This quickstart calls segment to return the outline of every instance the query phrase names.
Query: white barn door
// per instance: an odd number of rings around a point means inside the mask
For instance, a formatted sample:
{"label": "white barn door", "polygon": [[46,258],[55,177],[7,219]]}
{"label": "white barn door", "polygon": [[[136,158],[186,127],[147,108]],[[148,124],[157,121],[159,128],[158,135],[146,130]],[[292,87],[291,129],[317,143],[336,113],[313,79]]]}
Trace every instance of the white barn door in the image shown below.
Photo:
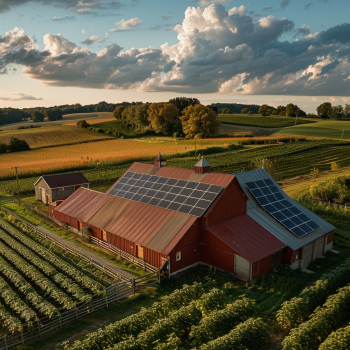
{"label": "white barn door", "polygon": [[250,280],[250,264],[247,260],[240,256],[236,255],[235,256],[235,272],[236,276],[247,280]]}
{"label": "white barn door", "polygon": [[46,190],[43,188],[41,188],[41,194],[42,200],[46,205]]}

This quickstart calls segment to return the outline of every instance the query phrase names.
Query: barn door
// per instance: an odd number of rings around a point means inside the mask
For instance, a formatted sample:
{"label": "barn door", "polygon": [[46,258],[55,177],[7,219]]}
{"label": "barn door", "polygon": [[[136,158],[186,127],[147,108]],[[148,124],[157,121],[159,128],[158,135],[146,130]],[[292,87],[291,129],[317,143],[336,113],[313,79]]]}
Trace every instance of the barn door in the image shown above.
{"label": "barn door", "polygon": [[322,237],[318,239],[315,243],[315,259],[321,257],[323,254],[324,241],[324,237]]}
{"label": "barn door", "polygon": [[312,260],[313,253],[313,249],[314,243],[311,243],[307,245],[303,248],[303,268],[306,268]]}
{"label": "barn door", "polygon": [[247,260],[240,256],[236,255],[235,256],[235,272],[236,276],[244,279],[249,280],[250,278],[250,264]]}
{"label": "barn door", "polygon": [[46,205],[46,190],[43,188],[41,188],[41,194],[42,200]]}
{"label": "barn door", "polygon": [[107,232],[105,230],[101,230],[102,232],[102,240],[106,242],[107,242]]}
{"label": "barn door", "polygon": [[142,246],[138,245],[136,245],[136,256],[140,259],[144,259],[143,248]]}

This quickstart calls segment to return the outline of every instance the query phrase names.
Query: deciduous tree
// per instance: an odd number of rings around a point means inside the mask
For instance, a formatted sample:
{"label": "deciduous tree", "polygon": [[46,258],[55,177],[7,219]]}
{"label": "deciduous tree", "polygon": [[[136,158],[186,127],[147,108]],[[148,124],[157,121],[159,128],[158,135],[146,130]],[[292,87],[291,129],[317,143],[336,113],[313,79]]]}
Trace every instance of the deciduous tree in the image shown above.
{"label": "deciduous tree", "polygon": [[167,135],[173,135],[174,132],[181,131],[181,122],[179,116],[179,110],[173,104],[169,103],[152,103],[148,109],[148,118],[154,130],[158,133],[163,133]]}
{"label": "deciduous tree", "polygon": [[241,114],[248,114],[249,110],[248,108],[244,108],[241,110]]}
{"label": "deciduous tree", "polygon": [[123,105],[121,106],[116,107],[113,114],[115,118],[116,119],[120,121],[122,120],[122,114],[126,107],[124,107]]}
{"label": "deciduous tree", "polygon": [[264,104],[260,106],[258,113],[265,117],[266,115],[267,117],[270,113],[270,107],[268,105]]}
{"label": "deciduous tree", "polygon": [[24,140],[19,139],[15,137],[12,137],[8,145],[8,150],[11,152],[16,152],[20,151],[29,150],[30,148],[27,142]]}
{"label": "deciduous tree", "polygon": [[200,101],[196,98],[178,97],[169,100],[169,103],[173,104],[176,108],[178,108],[181,113],[185,108],[186,108],[191,105],[201,104],[200,103]]}
{"label": "deciduous tree", "polygon": [[336,105],[338,106],[333,106],[332,108],[331,115],[336,116],[338,118],[342,118],[344,115],[344,110],[342,106],[340,105]]}
{"label": "deciduous tree", "polygon": [[227,108],[224,108],[221,112],[221,114],[232,114],[231,110]]}
{"label": "deciduous tree", "polygon": [[202,138],[211,137],[215,136],[221,123],[217,118],[217,114],[213,110],[208,107],[201,105],[196,105],[194,106],[190,106],[183,111],[181,119],[183,132],[189,137],[198,137]]}
{"label": "deciduous tree", "polygon": [[45,115],[41,112],[37,111],[34,111],[31,113],[32,119],[35,122],[43,122],[45,117]]}
{"label": "deciduous tree", "polygon": [[324,102],[316,108],[317,114],[321,116],[323,118],[329,118],[329,117],[331,114],[332,110],[332,106],[330,102]]}

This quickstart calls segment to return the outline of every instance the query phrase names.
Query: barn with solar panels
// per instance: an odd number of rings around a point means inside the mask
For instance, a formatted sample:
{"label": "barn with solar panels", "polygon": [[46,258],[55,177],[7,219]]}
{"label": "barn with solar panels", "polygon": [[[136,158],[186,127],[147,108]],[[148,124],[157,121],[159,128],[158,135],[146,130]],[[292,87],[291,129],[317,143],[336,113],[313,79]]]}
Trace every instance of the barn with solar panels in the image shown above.
{"label": "barn with solar panels", "polygon": [[153,164],[134,163],[124,174],[105,194],[81,187],[64,201],[50,205],[50,216],[60,223],[64,223],[77,233],[88,227],[91,233],[91,241],[95,243],[103,242],[104,246],[115,247],[134,259],[142,261],[155,268],[164,267],[170,276],[190,267],[200,264],[206,264],[235,274],[238,278],[248,281],[267,273],[279,264],[284,263],[294,268],[307,266],[310,261],[321,256],[332,247],[334,227],[289,198],[268,174],[264,169],[233,175],[210,172],[210,165],[203,158],[191,169],[168,167],[164,158],[159,154]]}

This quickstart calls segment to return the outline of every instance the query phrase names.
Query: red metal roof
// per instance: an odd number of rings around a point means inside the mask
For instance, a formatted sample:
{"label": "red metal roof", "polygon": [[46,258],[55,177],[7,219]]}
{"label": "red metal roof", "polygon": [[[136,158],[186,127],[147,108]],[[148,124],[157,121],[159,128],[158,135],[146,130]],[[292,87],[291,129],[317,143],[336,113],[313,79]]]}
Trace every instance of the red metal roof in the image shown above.
{"label": "red metal roof", "polygon": [[[91,216],[86,222],[94,226],[148,248],[163,254],[168,254],[175,245],[178,240],[183,236],[191,225],[197,218],[189,215],[121,198],[108,195],[106,195],[107,199],[102,204]],[[190,223],[188,228],[184,229]]]}
{"label": "red metal roof", "polygon": [[42,176],[42,177],[48,185],[51,188],[64,187],[78,185],[85,184],[89,183],[89,180],[81,173],[70,173],[70,174],[48,175],[46,175]]}
{"label": "red metal roof", "polygon": [[249,216],[245,214],[222,222],[211,226],[206,229],[226,244],[251,263],[254,263],[287,246],[286,245]]}
{"label": "red metal roof", "polygon": [[55,208],[55,211],[62,213],[74,218],[78,219],[82,221],[86,221],[101,204],[102,202],[106,200],[106,194],[81,187],[66,199],[65,201]]}
{"label": "red metal roof", "polygon": [[[220,186],[227,187],[236,176],[230,174],[214,173],[197,174],[194,170],[181,168],[169,167],[164,167],[156,168],[153,164],[149,164],[134,162],[127,171],[153,175],[184,180],[199,182],[218,185]],[[105,193],[109,193],[111,189],[116,185],[114,183],[109,190]]]}

